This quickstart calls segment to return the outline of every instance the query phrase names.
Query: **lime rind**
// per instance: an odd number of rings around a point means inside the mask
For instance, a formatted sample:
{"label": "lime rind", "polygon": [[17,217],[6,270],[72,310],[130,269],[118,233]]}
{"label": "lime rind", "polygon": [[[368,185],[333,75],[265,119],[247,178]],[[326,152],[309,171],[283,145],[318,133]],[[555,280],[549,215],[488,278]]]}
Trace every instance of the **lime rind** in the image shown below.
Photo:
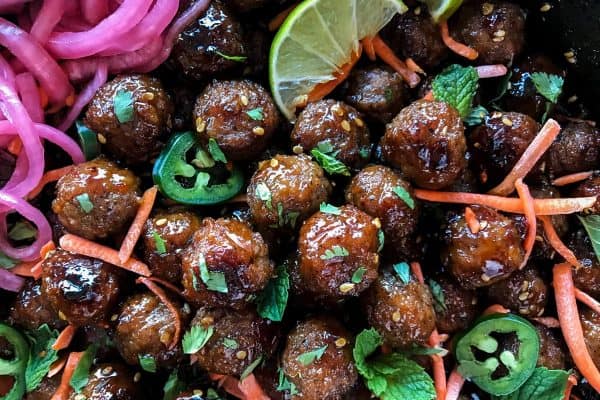
{"label": "lime rind", "polygon": [[427,5],[430,14],[435,23],[446,20],[451,17],[462,4],[464,0],[419,0],[423,3]]}

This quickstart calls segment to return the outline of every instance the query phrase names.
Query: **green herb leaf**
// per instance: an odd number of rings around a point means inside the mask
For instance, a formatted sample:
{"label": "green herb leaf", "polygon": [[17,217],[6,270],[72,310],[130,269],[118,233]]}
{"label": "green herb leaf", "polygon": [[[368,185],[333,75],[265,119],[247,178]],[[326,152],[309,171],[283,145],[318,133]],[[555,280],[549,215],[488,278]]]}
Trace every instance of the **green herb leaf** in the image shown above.
{"label": "green herb leaf", "polygon": [[246,113],[252,120],[257,121],[262,121],[264,118],[263,112],[263,108],[262,107],[258,107],[248,111],[246,111]]}
{"label": "green herb leaf", "polygon": [[333,156],[324,153],[317,148],[313,148],[311,151],[311,154],[315,159],[320,166],[328,173],[333,175],[337,174],[345,176],[350,176],[350,172],[347,166],[338,160]]}
{"label": "green herb leaf", "polygon": [[6,269],[10,269],[16,266],[18,262],[18,261],[11,258],[4,254],[4,253],[0,251],[0,267]]}
{"label": "green herb leaf", "polygon": [[208,290],[215,291],[221,293],[228,293],[228,289],[224,273],[218,272],[209,271],[206,262],[204,255],[200,253],[199,258],[200,258],[199,263],[200,277],[202,281],[206,286]]}
{"label": "green herb leaf", "polygon": [[89,377],[90,369],[93,363],[96,353],[97,349],[97,345],[90,345],[85,351],[76,367],[72,376],[70,380],[70,385],[76,393],[81,393],[81,390],[85,387],[88,382]]}
{"label": "green herb leaf", "polygon": [[80,207],[85,213],[89,213],[93,210],[94,206],[90,199],[90,198],[88,193],[84,193],[75,197],[75,198],[79,203]]}
{"label": "green herb leaf", "polygon": [[133,120],[134,110],[134,102],[133,97],[131,92],[124,90],[118,90],[113,99],[114,112],[117,118],[120,123],[125,123],[129,122]]}
{"label": "green herb leaf", "polygon": [[359,150],[359,154],[361,158],[365,159],[369,159],[371,154],[371,149],[370,145],[368,146],[363,147]]}
{"label": "green herb leaf", "polygon": [[325,140],[319,142],[316,147],[318,150],[325,154],[332,155],[334,158],[339,152],[340,151],[336,152],[333,146],[330,141],[331,140]]}
{"label": "green herb leaf", "polygon": [[334,215],[341,215],[341,210],[340,208],[327,203],[321,203],[320,206],[320,212],[321,212]]}
{"label": "green herb leaf", "polygon": [[278,223],[276,224],[270,225],[270,227],[275,228],[281,228],[285,226],[289,226],[294,228],[297,222],[297,218],[299,217],[300,213],[295,211],[289,211],[285,213],[284,212],[282,203],[278,203],[277,205]]}
{"label": "green herb leaf", "polygon": [[272,194],[270,190],[266,184],[261,182],[257,184],[255,191],[255,195],[262,201],[266,202],[266,205],[269,210],[273,210],[272,201]]}
{"label": "green herb leaf", "polygon": [[173,370],[169,376],[163,388],[163,400],[175,400],[181,392],[186,389],[185,383],[178,379],[178,370]]}
{"label": "green herb leaf", "polygon": [[58,352],[52,348],[52,346],[60,334],[57,330],[51,330],[47,324],[43,324],[36,330],[28,333],[27,336],[31,344],[29,351],[29,357],[25,372],[26,391],[30,392],[36,389],[49,371],[51,366],[58,358]]}
{"label": "green herb leaf", "polygon": [[316,349],[302,354],[297,357],[297,361],[304,366],[308,366],[316,360],[320,360],[323,355],[327,349],[329,345],[325,345]]}
{"label": "green herb leaf", "polygon": [[568,372],[561,370],[550,370],[544,367],[537,367],[526,382],[514,392],[508,395],[500,396],[492,396],[493,400],[563,400],[569,376]]}
{"label": "green herb leaf", "polygon": [[261,317],[274,321],[282,321],[283,316],[287,305],[290,285],[289,276],[285,266],[282,265],[277,267],[275,277],[271,279],[265,288],[260,294],[257,299],[257,311]]}
{"label": "green herb leaf", "polygon": [[464,67],[454,64],[445,69],[433,80],[432,85],[433,95],[436,100],[443,101],[449,104],[457,110],[463,118],[469,115],[472,106],[472,102],[478,88],[478,81],[479,79],[477,71],[472,67]]}
{"label": "green herb leaf", "polygon": [[157,367],[155,359],[152,356],[148,355],[138,355],[138,357],[139,363],[142,369],[147,372],[154,373],[157,371]]}
{"label": "green herb leaf", "polygon": [[247,58],[246,56],[234,56],[225,54],[219,51],[215,51],[215,53],[219,55],[221,57],[227,60],[237,62],[244,62],[248,59]]}
{"label": "green herb leaf", "polygon": [[410,209],[414,209],[415,207],[415,202],[408,191],[403,187],[399,186],[395,186],[392,190],[395,194],[407,204]]}
{"label": "green herb leaf", "polygon": [[390,88],[386,88],[384,92],[384,95],[387,103],[390,103],[393,99],[393,90]]}
{"label": "green herb leaf", "polygon": [[495,97],[491,100],[490,99],[490,103],[495,103],[501,99],[506,93],[511,85],[510,82],[513,73],[510,69],[507,74],[502,77],[499,82]]}
{"label": "green herb leaf", "polygon": [[393,268],[396,273],[403,283],[407,284],[411,281],[410,274],[410,268],[409,264],[405,262],[400,262],[402,263],[393,264]]}
{"label": "green herb leaf", "polygon": [[362,266],[359,266],[353,274],[351,280],[351,282],[356,284],[360,283],[363,277],[366,272],[366,268]]}
{"label": "green herb leaf", "polygon": [[164,254],[167,252],[166,247],[166,243],[163,238],[162,238],[158,232],[155,231],[152,233],[155,244],[157,254]]}
{"label": "green herb leaf", "polygon": [[225,347],[232,350],[236,350],[239,346],[237,341],[233,339],[229,338],[224,338],[223,341],[224,348]]}
{"label": "green herb leaf", "polygon": [[535,86],[537,91],[548,100],[553,103],[556,104],[560,95],[562,92],[564,82],[564,78],[558,75],[552,74],[548,74],[544,72],[535,72],[531,73],[530,77]]}
{"label": "green herb leaf", "polygon": [[430,347],[420,346],[414,345],[414,346],[403,351],[404,354],[411,355],[434,355],[439,354],[443,356],[443,355],[447,354],[448,351],[442,348],[436,347]]}
{"label": "green herb leaf", "polygon": [[208,150],[210,154],[215,161],[218,161],[223,163],[227,163],[227,160],[225,155],[220,148],[218,144],[214,138],[210,138],[208,142]]}
{"label": "green herb leaf", "polygon": [[278,378],[278,385],[276,389],[278,391],[289,391],[290,395],[294,395],[298,394],[298,392],[294,383],[290,381],[281,368],[278,368],[279,377]]}
{"label": "green herb leaf", "polygon": [[251,374],[254,370],[262,361],[263,360],[263,356],[261,355],[250,364],[246,367],[240,376],[240,381],[244,380],[247,377]]}
{"label": "green herb leaf", "polygon": [[327,249],[324,254],[319,257],[323,260],[329,260],[338,257],[345,257],[349,255],[349,253],[347,249],[343,247],[338,245],[334,245],[331,249]]}
{"label": "green herb leaf", "polygon": [[16,241],[26,240],[33,239],[37,236],[37,229],[33,225],[28,222],[24,221],[17,221],[8,233],[8,237],[13,240]]}
{"label": "green herb leaf", "polygon": [[210,326],[207,328],[205,328],[201,325],[193,325],[189,331],[185,333],[182,342],[182,347],[185,354],[194,354],[204,347],[213,334],[214,332],[214,326]]}
{"label": "green herb leaf", "polygon": [[85,156],[85,160],[89,161],[97,157],[100,153],[100,145],[96,133],[89,129],[81,120],[76,120],[76,127],[81,147]]}
{"label": "green herb leaf", "polygon": [[221,398],[217,392],[212,388],[208,388],[206,394],[206,400],[220,400]]}
{"label": "green herb leaf", "polygon": [[382,229],[379,229],[378,232],[378,247],[377,252],[381,252],[383,250],[385,243],[385,235]]}
{"label": "green herb leaf", "polygon": [[468,126],[474,126],[483,124],[484,120],[490,113],[483,106],[479,105],[471,110],[468,116],[462,121]]}
{"label": "green herb leaf", "polygon": [[447,306],[445,302],[445,298],[443,290],[440,284],[431,278],[428,282],[432,296],[434,300],[434,307],[437,313],[442,314],[447,312]]}
{"label": "green herb leaf", "polygon": [[578,216],[578,217],[587,232],[592,244],[594,251],[599,262],[600,262],[600,215],[589,215],[584,217]]}

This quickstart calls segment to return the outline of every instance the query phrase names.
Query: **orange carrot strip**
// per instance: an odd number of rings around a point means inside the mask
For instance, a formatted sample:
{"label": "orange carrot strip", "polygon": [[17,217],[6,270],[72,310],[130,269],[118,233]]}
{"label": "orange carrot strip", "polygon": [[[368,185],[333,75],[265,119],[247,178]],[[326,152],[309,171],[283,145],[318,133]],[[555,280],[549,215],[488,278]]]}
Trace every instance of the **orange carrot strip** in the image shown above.
{"label": "orange carrot strip", "polygon": [[60,384],[54,394],[50,400],[68,400],[72,391],[70,385],[70,381],[73,374],[77,365],[85,352],[71,352],[67,360],[61,379]]}
{"label": "orange carrot strip", "polygon": [[465,210],[464,214],[466,222],[470,230],[473,234],[477,234],[480,230],[481,227],[476,215],[470,207],[466,207]]}
{"label": "orange carrot strip", "polygon": [[62,370],[66,363],[67,359],[67,358],[63,356],[56,361],[52,364],[47,375],[48,378],[51,378],[56,375]]}
{"label": "orange carrot strip", "polygon": [[119,252],[119,258],[122,263],[125,263],[131,256],[142,231],[143,227],[147,220],[153,208],[158,191],[158,187],[154,186],[144,192],[135,217],[125,237],[122,242]]}
{"label": "orange carrot strip", "polygon": [[13,268],[12,267],[11,272],[21,276],[32,277],[38,279],[41,275],[41,263],[46,257],[48,253],[56,248],[56,247],[53,241],[48,241],[40,250],[40,258],[34,261],[26,262],[22,262]]}
{"label": "orange carrot strip", "polygon": [[6,150],[10,153],[15,156],[19,155],[22,149],[22,142],[20,138],[16,137],[10,141]]}
{"label": "orange carrot strip", "polygon": [[579,182],[584,180],[590,177],[594,174],[594,171],[586,171],[584,172],[580,172],[567,175],[558,178],[552,181],[552,185],[557,186],[564,186]]}
{"label": "orange carrot strip", "polygon": [[347,78],[355,64],[359,60],[362,53],[362,44],[359,48],[357,53],[353,53],[349,62],[340,67],[338,70],[333,73],[334,79],[327,82],[321,83],[316,85],[313,89],[308,95],[308,101],[313,102],[321,99],[330,93],[341,83]]}
{"label": "orange carrot strip", "polygon": [[52,346],[52,349],[57,350],[63,350],[69,346],[77,330],[76,326],[69,325],[63,329]]}
{"label": "orange carrot strip", "polygon": [[470,60],[474,60],[478,58],[479,54],[476,50],[457,41],[450,36],[447,21],[443,21],[439,23],[440,27],[440,31],[444,44],[451,50],[455,53],[461,56]]}
{"label": "orange carrot strip", "polygon": [[276,15],[268,24],[268,30],[272,32],[278,29],[283,23],[289,14],[295,9],[298,4],[298,2],[296,2]]}
{"label": "orange carrot strip", "polygon": [[565,390],[564,398],[565,400],[569,400],[571,395],[572,388],[578,384],[577,379],[574,375],[570,375],[568,379],[567,386]]}
{"label": "orange carrot strip", "polygon": [[531,318],[532,320],[541,324],[549,328],[560,328],[560,323],[556,318],[552,317],[537,317],[535,318]]}
{"label": "orange carrot strip", "polygon": [[511,171],[499,185],[489,191],[489,194],[505,196],[513,193],[515,181],[519,178],[524,178],[531,170],[553,142],[556,137],[559,133],[561,129],[560,125],[553,119],[548,119],[540,131],[526,149]]}
{"label": "orange carrot strip", "polygon": [[419,283],[424,284],[424,276],[419,262],[411,262],[410,265],[411,270],[417,279]]}
{"label": "orange carrot strip", "polygon": [[230,199],[225,202],[230,203],[246,203],[248,202],[248,198],[246,193],[241,193]]}
{"label": "orange carrot strip", "polygon": [[366,37],[360,42],[362,42],[364,50],[367,56],[371,61],[375,61],[376,59],[376,54],[373,42],[373,38],[371,37]]}
{"label": "orange carrot strip", "polygon": [[31,268],[31,272],[32,276],[35,280],[40,279],[41,276],[43,271],[42,269],[42,265],[43,261],[39,261],[35,266]]}
{"label": "orange carrot strip", "polygon": [[43,88],[40,86],[38,89],[40,101],[40,104],[43,110],[44,109],[48,106],[49,101],[48,96]]}
{"label": "orange carrot strip", "polygon": [[253,400],[270,400],[270,398],[266,395],[258,382],[253,374],[249,374],[244,380],[239,381],[238,386],[240,390],[246,397],[246,399]]}
{"label": "orange carrot strip", "polygon": [[182,324],[181,317],[177,308],[170,300],[162,288],[161,288],[149,279],[144,277],[141,277],[136,280],[137,283],[142,283],[162,301],[167,307],[172,314],[174,318],[175,324],[175,330],[171,344],[169,345],[169,349],[176,347],[179,341],[181,333],[181,328]]}
{"label": "orange carrot strip", "polygon": [[38,263],[39,262],[37,259],[36,261],[24,262],[19,263],[15,267],[11,269],[11,272],[17,275],[27,277],[34,277],[34,274],[32,270]]}
{"label": "orange carrot strip", "polygon": [[[522,201],[516,198],[509,198],[498,196],[482,194],[458,192],[442,192],[419,189],[414,189],[415,197],[421,200],[444,203],[463,204],[474,204],[487,206],[505,212],[522,214],[524,213]],[[596,197],[590,196],[591,197],[534,199],[534,206],[536,215],[556,215],[577,213],[593,206],[596,201]]]}
{"label": "orange carrot strip", "polygon": [[475,67],[476,70],[480,79],[492,78],[504,76],[509,72],[506,66],[502,64],[496,64],[494,65],[487,65],[479,66]]}
{"label": "orange carrot strip", "polygon": [[146,278],[165,287],[170,290],[174,293],[180,295],[178,296],[183,296],[180,289],[171,283],[162,279],[154,277],[150,277]]}
{"label": "orange carrot strip", "polygon": [[553,247],[556,252],[562,256],[565,260],[576,268],[580,268],[581,266],[577,258],[573,252],[568,248],[560,238],[557,233],[553,225],[551,218],[547,216],[537,216],[542,221],[546,238],[549,244]]}
{"label": "orange carrot strip", "polygon": [[598,301],[588,294],[576,288],[575,289],[575,295],[576,299],[586,305],[595,312],[599,314],[600,314],[600,304]]}
{"label": "orange carrot strip", "polygon": [[38,196],[41,192],[46,184],[59,180],[63,176],[69,172],[74,166],[67,166],[65,167],[45,172],[42,178],[36,187],[25,197],[29,200],[34,198]]}
{"label": "orange carrot strip", "polygon": [[426,72],[410,57],[406,59],[406,64],[408,69],[414,72],[419,74],[426,75]]}
{"label": "orange carrot strip", "polygon": [[[226,392],[242,400],[246,400],[246,396],[244,392],[243,393],[239,387],[239,381],[235,378],[230,376],[218,374],[210,373],[209,374],[210,379],[218,382],[218,387],[222,387]],[[248,400],[254,400],[253,398]]]}
{"label": "orange carrot strip", "polygon": [[428,91],[423,98],[423,100],[430,101],[434,101],[435,99],[432,91]]}
{"label": "orange carrot strip", "polygon": [[[438,354],[431,355],[433,370],[434,382],[437,396],[437,400],[445,400],[446,396],[447,388],[446,375],[444,363],[443,358]],[[430,347],[434,348],[438,347],[440,343],[440,339],[438,334],[437,329],[434,329],[429,339],[429,343]]]}
{"label": "orange carrot strip", "polygon": [[465,380],[460,374],[456,368],[454,368],[448,377],[447,386],[446,396],[445,400],[459,400],[460,392],[464,384]]}
{"label": "orange carrot strip", "polygon": [[59,244],[64,250],[94,258],[96,258],[106,262],[143,276],[150,276],[151,273],[147,265],[140,261],[130,258],[124,263],[121,262],[118,256],[118,252],[115,250],[106,246],[101,245],[80,237],[70,234],[66,234],[60,238]]}
{"label": "orange carrot strip", "polygon": [[375,35],[372,40],[376,54],[387,64],[400,74],[410,87],[413,88],[417,86],[421,80],[419,76],[408,68],[404,62],[400,60],[378,35]]}
{"label": "orange carrot strip", "polygon": [[575,364],[581,373],[595,390],[600,392],[600,373],[594,363],[590,355],[586,345],[579,316],[575,294],[575,287],[573,281],[571,266],[565,263],[555,265],[553,272],[553,284],[557,311],[563,336],[568,347],[572,358]]}
{"label": "orange carrot strip", "polygon": [[520,178],[516,180],[515,185],[519,197],[522,201],[527,224],[527,230],[523,245],[526,253],[524,259],[519,268],[521,269],[525,267],[532,252],[535,242],[537,227],[536,217],[533,198],[527,185],[523,183],[522,179]]}
{"label": "orange carrot strip", "polygon": [[510,312],[511,311],[502,306],[498,304],[494,304],[486,308],[482,314],[484,316],[492,314],[505,314]]}

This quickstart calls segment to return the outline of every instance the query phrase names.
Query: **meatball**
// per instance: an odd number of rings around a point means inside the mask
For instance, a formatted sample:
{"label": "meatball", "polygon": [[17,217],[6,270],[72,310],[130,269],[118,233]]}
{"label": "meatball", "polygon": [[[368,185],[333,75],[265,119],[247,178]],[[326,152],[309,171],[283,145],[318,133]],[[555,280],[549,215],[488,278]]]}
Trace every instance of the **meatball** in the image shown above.
{"label": "meatball", "polygon": [[541,324],[535,324],[540,340],[540,349],[537,366],[555,370],[564,370],[566,366],[566,362],[565,347],[561,337],[553,330]]}
{"label": "meatball", "polygon": [[90,240],[99,240],[122,232],[136,214],[139,202],[139,179],[129,170],[120,168],[114,163],[102,158],[98,158],[75,166],[57,182],[56,197],[52,203],[52,209],[57,215],[60,222],[68,232],[81,236]]}
{"label": "meatball", "polygon": [[[176,366],[181,361],[182,355],[180,344],[172,348],[171,344],[175,333],[175,317],[164,303],[155,295],[151,293],[140,293],[130,297],[122,304],[120,313],[117,318],[114,337],[116,346],[123,359],[130,365],[138,365],[141,357],[149,357],[153,359],[158,367],[168,368]],[[182,308],[177,301],[172,301],[179,310],[180,318],[185,321],[188,317],[189,309]]]}
{"label": "meatball", "polygon": [[338,101],[327,99],[308,104],[306,108],[300,113],[291,134],[291,141],[303,151],[308,152],[319,145],[328,145],[337,159],[350,168],[357,169],[365,165],[369,158],[371,149],[369,131],[359,112],[353,107]]}
{"label": "meatball", "polygon": [[60,318],[75,326],[101,324],[105,322],[108,315],[118,299],[119,292],[120,271],[114,266],[100,260],[67,252],[61,249],[57,249],[49,254],[42,263],[42,296],[58,314]]}
{"label": "meatball", "polygon": [[445,102],[420,100],[413,103],[402,110],[386,128],[385,134],[382,140],[382,153],[384,158],[392,167],[401,169],[404,175],[418,186],[430,189],[439,189],[450,185],[460,177],[466,165],[466,140],[464,134],[464,126],[457,111]]}
{"label": "meatball", "polygon": [[[353,336],[338,322],[331,318],[319,317],[300,322],[289,334],[285,348],[282,355],[282,368],[283,372],[290,382],[294,384],[299,394],[293,397],[307,400],[341,400],[354,386],[358,379],[358,374],[353,362],[352,351]],[[306,354],[312,351],[317,351],[322,355],[309,359],[304,360]]]}
{"label": "meatball", "polygon": [[242,308],[251,298],[265,287],[274,272],[273,266],[269,259],[267,247],[260,234],[252,231],[246,223],[231,219],[219,219],[205,218],[182,254],[182,284],[184,288],[184,295],[195,307],[206,306],[229,306],[235,308]]}
{"label": "meatball", "polygon": [[364,308],[368,322],[381,334],[385,342],[393,347],[407,348],[416,344],[425,345],[436,326],[436,320],[432,297],[427,286],[411,279],[407,284],[387,269],[382,271],[380,275],[366,293],[363,299]]}
{"label": "meatball", "polygon": [[384,124],[390,122],[395,115],[406,105],[408,94],[408,90],[403,81],[401,76],[388,68],[373,66],[366,68],[357,68],[352,71],[349,77],[343,84],[344,98],[345,102],[351,105],[371,119]]}
{"label": "meatball", "polygon": [[57,390],[60,384],[60,375],[56,375],[51,378],[45,377],[40,383],[38,387],[34,390],[30,392],[25,394],[23,400],[46,400],[51,399],[54,394]]}
{"label": "meatball", "polygon": [[479,222],[479,229],[475,232],[471,231],[463,213],[459,215],[452,215],[443,233],[446,246],[442,253],[442,262],[451,272],[460,284],[466,288],[474,288],[488,286],[507,277],[519,268],[524,259],[525,252],[522,246],[521,236],[514,220],[500,214],[491,208],[479,206],[470,206]]}
{"label": "meatball", "polygon": [[572,250],[577,259],[580,261],[581,268],[573,270],[573,277],[574,283],[577,288],[600,300],[600,264],[594,251],[589,235],[582,229],[572,233],[567,247]]}
{"label": "meatball", "polygon": [[569,122],[562,130],[549,149],[546,155],[547,163],[550,173],[557,177],[573,173],[591,170],[600,167],[600,130],[593,126],[585,122]]}
{"label": "meatball", "polygon": [[271,137],[279,125],[279,115],[276,107],[268,92],[262,86],[247,80],[241,81],[215,81],[206,87],[197,99],[194,111],[194,118],[198,136],[204,142],[214,139],[229,159],[236,160],[250,160],[256,157],[265,150]]}
{"label": "meatball", "polygon": [[243,57],[239,60],[244,60],[247,54],[247,50],[244,42],[242,28],[240,24],[228,8],[220,1],[216,0],[210,2],[208,9],[199,18],[195,18],[179,35],[174,44],[168,63],[171,67],[191,79],[202,80],[224,71],[232,69],[240,65],[235,57]]}
{"label": "meatball", "polygon": [[55,310],[51,308],[46,299],[42,294],[41,285],[40,281],[28,280],[23,288],[18,294],[10,310],[10,318],[12,323],[29,330],[34,330],[46,323],[51,329],[61,329],[66,325],[64,321],[60,320]]}
{"label": "meatball", "polygon": [[192,212],[188,211],[178,211],[174,210],[169,212],[159,212],[153,217],[147,220],[142,231],[142,259],[148,264],[153,276],[176,284],[181,281],[181,253],[194,233],[200,226],[200,218]]}
{"label": "meatball", "polygon": [[373,165],[361,170],[352,180],[346,191],[346,201],[372,216],[378,218],[381,222],[383,232],[384,231],[386,240],[395,243],[401,242],[406,237],[414,232],[418,221],[418,210],[415,203],[412,186],[391,169],[383,166]]}
{"label": "meatball", "polygon": [[100,364],[91,370],[88,376],[88,381],[79,394],[73,392],[69,400],[77,400],[82,396],[88,400],[140,400],[146,398],[142,393],[138,381],[131,372],[125,366],[115,363],[109,364]]}
{"label": "meatball", "polygon": [[596,196],[597,200],[595,204],[591,207],[589,211],[595,214],[600,214],[600,175],[595,175],[578,184],[571,194],[574,197],[581,197]]}
{"label": "meatball", "polygon": [[325,211],[316,213],[305,222],[300,231],[298,242],[299,264],[299,277],[303,285],[309,292],[332,301],[340,301],[351,296],[357,296],[368,287],[376,279],[379,265],[378,243],[378,234],[380,226],[380,222],[351,205],[345,205],[332,212]]}
{"label": "meatball", "polygon": [[[172,124],[173,105],[170,98],[157,78],[144,75],[121,75],[108,82],[97,91],[90,103],[83,122],[93,131],[98,134],[104,149],[115,158],[132,165],[145,163],[157,155],[163,144],[160,139],[171,130]],[[131,116],[123,116],[122,112],[131,111]]]}
{"label": "meatball", "polygon": [[500,304],[505,307],[526,317],[532,317],[541,316],[544,312],[547,302],[549,287],[540,275],[537,266],[533,266],[515,272],[506,279],[495,283],[488,287],[488,296],[492,302]]}
{"label": "meatball", "polygon": [[[437,292],[433,288],[440,291],[441,296],[439,294],[434,297],[434,308],[436,312],[436,327],[442,333],[450,334],[467,329],[479,314],[479,307],[477,293],[463,288],[452,280],[445,277],[440,277],[435,282],[429,282],[433,292]],[[435,287],[435,283],[439,284],[439,288]]]}
{"label": "meatball", "polygon": [[273,228],[279,230],[293,231],[303,221],[319,209],[319,205],[326,201],[332,189],[321,167],[307,156],[302,154],[297,156],[278,155],[271,159],[260,163],[251,180],[247,190],[249,207],[253,220],[261,229]]}
{"label": "meatball", "polygon": [[469,137],[470,147],[472,154],[472,161],[482,183],[494,185],[500,182],[510,171],[534,138],[539,130],[539,126],[537,122],[527,115],[514,112],[503,113],[495,112],[490,116],[486,117],[483,124],[475,128]]}
{"label": "meatball", "polygon": [[480,64],[510,64],[523,50],[525,42],[525,12],[516,4],[499,0],[485,0],[466,3],[460,8],[450,20],[450,29],[453,37],[460,42],[464,43],[478,52],[479,56],[476,61]]}
{"label": "meatball", "polygon": [[277,3],[272,0],[227,0],[228,5],[229,5],[237,11],[242,13],[250,11],[259,8],[267,6],[267,5]]}
{"label": "meatball", "polygon": [[586,309],[581,312],[580,317],[584,337],[588,350],[593,361],[597,368],[600,367],[600,315],[590,309]]}
{"label": "meatball", "polygon": [[213,328],[213,333],[206,344],[191,357],[197,359],[198,365],[212,373],[236,376],[240,376],[246,368],[258,359],[267,360],[273,353],[277,346],[279,329],[272,321],[262,318],[252,309],[248,308],[236,311],[222,308],[212,308],[204,307],[199,309],[190,326],[199,326],[204,329]]}

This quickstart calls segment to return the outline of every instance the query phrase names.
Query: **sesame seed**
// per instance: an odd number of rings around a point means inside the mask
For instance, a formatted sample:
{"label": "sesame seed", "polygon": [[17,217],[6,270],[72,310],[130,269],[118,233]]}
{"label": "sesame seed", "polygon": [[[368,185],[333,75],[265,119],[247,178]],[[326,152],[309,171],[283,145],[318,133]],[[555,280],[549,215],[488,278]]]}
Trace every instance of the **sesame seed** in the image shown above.
{"label": "sesame seed", "polygon": [[65,314],[61,311],[59,309],[58,315],[61,320],[65,320],[67,319]]}
{"label": "sesame seed", "polygon": [[416,7],[414,10],[414,14],[418,16],[419,15],[420,15],[422,11],[421,7]]}
{"label": "sesame seed", "polygon": [[576,95],[574,95],[568,98],[567,102],[571,104],[572,103],[576,102],[578,100],[578,96]]}
{"label": "sesame seed", "polygon": [[567,58],[571,58],[575,56],[574,52],[572,51],[568,51],[564,53],[564,57]]}
{"label": "sesame seed", "polygon": [[100,134],[97,134],[97,138],[98,142],[102,144],[106,144],[107,142],[107,141],[106,137],[102,134],[98,133]]}
{"label": "sesame seed", "polygon": [[353,283],[344,283],[339,286],[339,288],[340,292],[344,294],[349,292],[353,290],[355,286],[355,284]]}
{"label": "sesame seed", "polygon": [[133,379],[134,383],[138,383],[141,379],[142,376],[140,372],[136,372],[136,374],[135,374]]}
{"label": "sesame seed", "polygon": [[240,98],[241,103],[245,106],[247,106],[249,104],[249,100],[247,96],[243,95],[241,95]]}
{"label": "sesame seed", "polygon": [[395,323],[396,322],[400,321],[401,317],[401,315],[399,311],[395,311],[395,313],[394,311],[392,315],[392,319]]}
{"label": "sesame seed", "polygon": [[513,121],[508,118],[504,117],[503,119],[502,117],[502,123],[507,126],[513,126]]}
{"label": "sesame seed", "polygon": [[506,31],[501,29],[502,30],[495,31],[493,35],[496,37],[505,37],[506,33]]}
{"label": "sesame seed", "polygon": [[532,304],[529,306],[529,310],[532,311],[534,311],[536,309],[536,305]]}
{"label": "sesame seed", "polygon": [[159,338],[160,342],[166,345],[170,343],[172,338],[172,336],[170,332],[166,331],[162,333]]}
{"label": "sesame seed", "polygon": [[502,113],[497,111],[494,111],[492,114],[492,118],[498,118],[502,117]]}
{"label": "sesame seed", "polygon": [[196,131],[199,133],[201,133],[205,131],[206,127],[206,123],[203,119],[202,117],[197,117],[195,122],[196,126]]}
{"label": "sesame seed", "polygon": [[198,396],[203,396],[203,391],[199,389],[196,389],[192,391],[193,395]]}
{"label": "sesame seed", "polygon": [[113,370],[112,366],[107,366],[101,370],[101,373],[106,376],[106,375],[110,375],[113,371]]}
{"label": "sesame seed", "polygon": [[351,128],[350,124],[347,120],[343,120],[341,123],[341,126],[345,131],[350,132]]}
{"label": "sesame seed", "polygon": [[482,5],[482,9],[481,11],[484,16],[490,15],[494,10],[494,5],[488,2],[484,2]]}
{"label": "sesame seed", "polygon": [[74,400],[86,400],[86,396],[83,394],[77,394],[74,398]]}
{"label": "sesame seed", "polygon": [[298,154],[302,154],[304,150],[302,146],[298,145],[294,145],[292,149],[293,153]]}
{"label": "sesame seed", "polygon": [[166,224],[168,222],[166,218],[161,218],[157,220],[156,223],[157,226],[162,226]]}
{"label": "sesame seed", "polygon": [[491,279],[487,274],[483,273],[481,276],[481,280],[485,282],[487,282],[491,280]]}
{"label": "sesame seed", "polygon": [[574,57],[568,57],[570,58],[566,58],[566,60],[568,63],[575,64],[577,61],[578,60]]}
{"label": "sesame seed", "polygon": [[143,101],[149,101],[153,100],[155,96],[154,93],[150,92],[145,92],[141,97]]}
{"label": "sesame seed", "polygon": [[239,350],[241,351],[236,352],[235,357],[240,360],[244,360],[247,356],[247,352],[243,350]]}
{"label": "sesame seed", "polygon": [[519,313],[525,315],[529,314],[529,309],[526,307],[522,307],[520,308],[519,309]]}
{"label": "sesame seed", "polygon": [[341,337],[335,341],[335,343],[336,347],[340,348],[344,347],[347,343],[347,340],[345,338]]}
{"label": "sesame seed", "polygon": [[543,314],[545,310],[546,309],[542,307],[539,311],[537,315],[538,317],[543,315]]}
{"label": "sesame seed", "polygon": [[377,228],[380,229],[381,227],[381,222],[379,218],[376,218],[372,220],[373,225]]}
{"label": "sesame seed", "polygon": [[540,11],[543,12],[548,12],[552,7],[549,3],[545,3],[540,7]]}
{"label": "sesame seed", "polygon": [[270,161],[270,165],[273,169],[274,168],[278,167],[279,163],[277,159],[271,159]]}
{"label": "sesame seed", "polygon": [[354,123],[359,127],[363,127],[364,125],[364,121],[360,118],[356,117],[355,119],[354,117]]}
{"label": "sesame seed", "polygon": [[480,222],[479,226],[480,230],[485,230],[488,226],[488,222],[486,221],[480,221]]}
{"label": "sesame seed", "polygon": [[535,241],[539,242],[543,242],[544,240],[542,236],[538,235],[536,235],[535,240]]}
{"label": "sesame seed", "polygon": [[344,116],[344,111],[340,105],[336,103],[331,108],[332,111],[336,114],[341,117]]}
{"label": "sesame seed", "polygon": [[265,131],[264,128],[260,127],[254,127],[252,131],[252,132],[258,136],[260,136],[264,135]]}
{"label": "sesame seed", "polygon": [[211,316],[206,316],[202,318],[200,322],[201,322],[201,324],[205,326],[209,326],[213,324],[214,322],[214,318]]}
{"label": "sesame seed", "polygon": [[520,287],[520,291],[527,291],[527,290],[529,286],[529,282],[526,280],[524,280],[521,285]]}
{"label": "sesame seed", "polygon": [[117,320],[118,318],[118,314],[113,314],[110,319],[113,322]]}
{"label": "sesame seed", "polygon": [[472,145],[476,148],[480,148],[481,146],[482,145],[478,142],[476,142]]}
{"label": "sesame seed", "polygon": [[505,37],[503,36],[500,37],[496,36],[492,39],[493,42],[498,43],[504,41]]}
{"label": "sesame seed", "polygon": [[529,296],[529,292],[523,292],[519,294],[518,298],[520,301],[524,301],[527,300],[528,296]]}

